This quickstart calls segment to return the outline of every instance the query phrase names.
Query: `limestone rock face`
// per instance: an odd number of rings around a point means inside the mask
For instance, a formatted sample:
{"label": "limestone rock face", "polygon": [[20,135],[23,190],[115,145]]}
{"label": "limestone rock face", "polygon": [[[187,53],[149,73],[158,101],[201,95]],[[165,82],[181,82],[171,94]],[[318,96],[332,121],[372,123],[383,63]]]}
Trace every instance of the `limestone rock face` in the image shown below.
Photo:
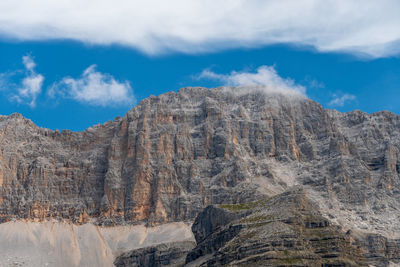
{"label": "limestone rock face", "polygon": [[127,266],[131,267],[150,266],[154,267],[165,266],[173,267],[174,266],[183,266],[185,263],[186,256],[189,251],[195,247],[195,242],[187,241],[183,242],[166,243],[155,246],[143,248],[126,252],[116,258],[113,264],[117,267],[123,267]]}
{"label": "limestone rock face", "polygon": [[[364,251],[352,243],[354,239],[347,235],[337,226],[330,225],[330,222],[319,213],[318,206],[307,198],[305,192],[302,188],[295,188],[272,198],[261,200],[250,205],[221,205],[227,212],[236,213],[247,209],[248,214],[219,227],[197,244],[196,248],[187,255],[186,262],[188,266],[368,266]],[[206,213],[201,213],[198,217],[204,217]],[[212,218],[206,216],[205,219],[212,220]]]}
{"label": "limestone rock face", "polygon": [[105,225],[133,224],[138,223],[157,224],[175,221],[191,221],[208,205],[246,202],[281,193],[292,185],[303,185],[308,197],[320,205],[321,214],[347,229],[352,229],[399,238],[400,197],[399,193],[400,157],[400,117],[389,112],[369,114],[358,111],[343,113],[324,109],[319,104],[303,97],[266,94],[260,88],[184,88],[177,92],[172,92],[143,100],[123,117],[88,129],[82,132],[55,131],[39,128],[30,121],[17,114],[0,117],[0,221],[4,222],[16,219],[43,221],[51,218],[68,220],[80,224],[90,221]]}
{"label": "limestone rock face", "polygon": [[221,208],[212,205],[205,208],[196,218],[192,226],[192,231],[194,234],[197,243],[201,242],[207,237],[218,229],[234,220],[247,215],[247,212],[243,212],[233,213]]}

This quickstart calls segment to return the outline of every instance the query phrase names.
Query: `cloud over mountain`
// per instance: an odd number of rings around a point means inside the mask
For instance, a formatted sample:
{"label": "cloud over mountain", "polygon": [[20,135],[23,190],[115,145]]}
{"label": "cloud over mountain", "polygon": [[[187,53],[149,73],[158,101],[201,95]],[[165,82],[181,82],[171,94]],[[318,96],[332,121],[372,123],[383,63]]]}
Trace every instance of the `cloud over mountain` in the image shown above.
{"label": "cloud over mountain", "polygon": [[260,89],[265,92],[274,93],[288,94],[295,95],[305,95],[306,91],[306,88],[300,85],[296,84],[292,79],[288,78],[284,78],[279,75],[278,74],[273,66],[266,66],[264,65],[257,68],[256,72],[250,72],[244,71],[240,72],[234,71],[228,74],[219,74],[207,69],[202,71],[200,74],[194,77],[196,79],[207,79],[219,81],[222,85],[229,86],[235,86],[246,87],[241,89],[241,90]]}
{"label": "cloud over mountain", "polygon": [[90,65],[79,78],[64,77],[62,80],[52,85],[47,93],[51,97],[57,97],[70,98],[80,102],[96,106],[125,105],[131,105],[135,103],[135,98],[133,94],[132,89],[128,81],[122,82],[117,81],[112,75],[106,73],[102,73],[96,70],[96,65]]}
{"label": "cloud over mountain", "polygon": [[340,96],[339,96],[337,94],[333,95],[334,98],[328,103],[328,107],[329,106],[343,107],[347,102],[350,102],[356,100],[356,96],[349,94],[344,94]]}

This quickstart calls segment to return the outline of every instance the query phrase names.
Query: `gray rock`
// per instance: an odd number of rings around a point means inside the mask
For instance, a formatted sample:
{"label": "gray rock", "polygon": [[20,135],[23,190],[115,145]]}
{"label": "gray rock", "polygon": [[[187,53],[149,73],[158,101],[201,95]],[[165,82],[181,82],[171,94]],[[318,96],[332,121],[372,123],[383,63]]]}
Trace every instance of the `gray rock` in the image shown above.
{"label": "gray rock", "polygon": [[[236,209],[248,209],[247,216],[235,220],[217,229],[198,244],[188,255],[186,259],[187,266],[368,266],[368,261],[364,255],[364,251],[357,246],[352,244],[351,236],[345,234],[338,226],[334,226],[319,213],[317,204],[310,201],[302,188],[295,188],[272,198],[259,201],[246,206],[240,205]],[[213,219],[204,213],[200,213],[199,217],[206,216],[209,220]],[[232,204],[231,209],[236,206]]]}
{"label": "gray rock", "polygon": [[400,215],[399,191],[400,159],[400,117],[390,112],[367,114],[360,111],[345,113],[324,109],[317,103],[303,97],[264,93],[261,88],[224,88],[208,89],[195,87],[150,97],[142,101],[123,117],[88,129],[82,132],[56,131],[39,128],[30,121],[17,114],[0,117],[0,219],[3,223],[14,219],[47,220],[52,218],[80,223],[91,221],[106,225],[132,224],[145,222],[150,225],[168,222],[193,220],[207,205],[240,203],[278,194],[295,185],[303,185],[309,198],[319,204],[323,215],[346,228],[398,238],[400,234],[398,219]]}
{"label": "gray rock", "polygon": [[192,231],[197,243],[201,242],[209,235],[215,231],[219,228],[226,225],[231,222],[246,215],[246,212],[234,212],[215,206],[211,205],[204,209],[196,218],[192,226]]}
{"label": "gray rock", "polygon": [[143,248],[127,252],[124,253],[116,258],[114,265],[118,267],[131,267],[150,266],[154,267],[163,266],[183,266],[185,262],[186,255],[191,249],[195,247],[195,243],[187,241],[188,242],[178,242],[161,244],[156,246]]}

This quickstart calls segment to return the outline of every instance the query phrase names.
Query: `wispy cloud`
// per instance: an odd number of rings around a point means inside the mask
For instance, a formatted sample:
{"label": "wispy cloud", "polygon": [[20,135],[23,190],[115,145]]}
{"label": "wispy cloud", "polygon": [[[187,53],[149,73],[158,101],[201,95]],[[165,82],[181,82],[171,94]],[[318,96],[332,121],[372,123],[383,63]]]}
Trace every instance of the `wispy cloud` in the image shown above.
{"label": "wispy cloud", "polygon": [[44,76],[35,72],[36,63],[34,61],[33,57],[27,55],[22,57],[22,61],[25,68],[25,76],[22,80],[20,85],[18,85],[16,90],[18,94],[12,94],[11,99],[16,101],[19,103],[27,104],[33,108],[36,106],[36,101],[38,96],[42,91],[42,87],[44,79]]}
{"label": "wispy cloud", "polygon": [[34,68],[36,67],[36,64],[33,59],[30,55],[26,55],[22,57],[22,61],[26,69],[27,70],[31,72],[34,72]]}
{"label": "wispy cloud", "polygon": [[307,75],[304,80],[305,83],[307,83],[307,87],[310,88],[318,89],[323,88],[325,88],[325,84],[322,82],[317,80],[317,79],[310,77],[312,76]]}
{"label": "wispy cloud", "polygon": [[82,103],[85,103],[96,106],[129,105],[135,104],[135,99],[129,81],[121,82],[117,81],[112,75],[106,73],[102,73],[96,70],[96,65],[92,65],[87,68],[79,78],[75,79],[70,77],[66,77],[51,86],[48,92],[48,95],[53,98],[60,97],[73,99]]}
{"label": "wispy cloud", "polygon": [[354,101],[356,98],[356,96],[349,94],[344,94],[340,96],[336,95],[334,95],[334,97],[328,104],[329,106],[333,106],[342,107],[348,102]]}
{"label": "wispy cloud", "polygon": [[365,1],[357,0],[300,0],[296,1],[288,0],[273,1],[251,0],[234,0],[230,1],[220,0],[174,0],[166,1],[158,0],[136,1],[120,0],[110,1],[106,0],[88,1],[73,0],[69,1],[27,0],[1,0],[0,5],[0,35],[24,40],[72,39],[94,44],[120,44],[136,48],[149,54],[157,54],[169,51],[193,53],[236,47],[250,47],[281,43],[312,46],[321,51],[341,51],[378,57],[388,56],[400,53],[400,4],[398,0]]}
{"label": "wispy cloud", "polygon": [[0,91],[6,90],[7,85],[8,81],[8,75],[5,73],[0,73]]}
{"label": "wispy cloud", "polygon": [[234,71],[228,74],[219,74],[214,72],[210,70],[204,70],[198,75],[194,77],[197,79],[209,79],[218,81],[222,83],[222,85],[229,86],[261,86],[265,92],[276,93],[305,95],[306,91],[306,88],[300,85],[295,84],[293,80],[289,78],[281,78],[276,71],[273,66],[261,66],[254,72],[248,72],[244,71],[240,72]]}

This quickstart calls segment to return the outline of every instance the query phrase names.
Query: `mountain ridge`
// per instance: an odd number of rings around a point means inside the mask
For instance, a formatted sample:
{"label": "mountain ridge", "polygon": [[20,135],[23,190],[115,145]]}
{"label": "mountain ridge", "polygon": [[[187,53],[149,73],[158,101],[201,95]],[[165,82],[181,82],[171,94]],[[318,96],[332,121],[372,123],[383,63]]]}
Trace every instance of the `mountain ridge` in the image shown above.
{"label": "mountain ridge", "polygon": [[[38,127],[18,114],[2,117],[2,121],[12,119],[20,123],[0,126],[2,147],[0,172],[2,196],[0,214],[3,221],[22,218],[40,221],[55,218],[70,220],[78,224],[88,222],[95,218],[100,224],[111,225],[146,222],[151,225],[173,221],[192,220],[207,204],[232,203],[252,200],[264,194],[273,195],[282,192],[289,186],[297,183],[305,185],[312,196],[324,202],[332,197],[331,203],[337,203],[337,214],[326,214],[337,219],[344,208],[347,218],[357,217],[359,222],[365,211],[357,210],[360,203],[363,207],[368,199],[367,193],[376,198],[375,183],[386,194],[398,194],[398,155],[399,115],[385,111],[371,114],[355,111],[344,113],[325,109],[319,104],[300,95],[290,96],[264,94],[259,87],[246,93],[242,87],[237,93],[235,88],[219,88],[213,89],[189,87],[145,99],[123,116],[80,132],[65,130],[60,132]],[[390,196],[382,202],[388,210],[398,212],[395,204],[390,205]],[[357,137],[357,131],[371,136],[369,145],[366,137]],[[377,150],[376,155],[368,155],[367,149]],[[360,175],[364,176],[365,184],[358,182]],[[352,210],[356,215],[347,212],[349,202]],[[57,207],[50,205],[51,201],[60,202]],[[49,188],[55,194],[55,199],[51,199]],[[311,166],[313,162],[321,166],[316,168]],[[326,212],[332,209],[325,207]]]}
{"label": "mountain ridge", "polygon": [[[18,112],[14,112],[8,115],[0,115],[0,119],[6,120],[10,118],[22,118],[29,121],[39,128],[45,130],[57,132],[57,131],[62,132],[64,131],[77,133],[81,132],[85,132],[91,128],[95,128],[115,121],[118,121],[129,113],[133,109],[148,98],[155,98],[167,94],[172,94],[170,93],[178,94],[180,90],[201,88],[208,90],[217,90],[221,89],[230,90],[234,90],[238,87],[226,87],[226,86],[214,88],[199,87],[193,86],[194,87],[188,86],[190,87],[183,87],[176,91],[169,91],[158,96],[154,95],[150,95],[150,96],[140,101],[135,105],[128,111],[123,115],[118,115],[113,119],[100,123],[94,124],[82,130],[60,129],[53,129],[46,127],[38,126],[34,121],[29,118]],[[381,110],[369,113],[359,109],[352,110],[344,112],[338,111],[337,109],[327,108],[324,107],[318,102],[310,99],[306,96],[302,96],[306,99],[315,103],[319,105],[328,112],[337,113],[344,115],[345,114],[358,113],[362,113],[369,116],[373,116],[381,114],[387,114],[393,116],[400,116],[400,115],[393,112],[389,110]],[[251,91],[253,89],[248,86],[243,86],[240,88],[250,88]],[[260,88],[256,91],[262,92],[262,87],[258,87]],[[277,92],[276,95],[280,95]]]}

